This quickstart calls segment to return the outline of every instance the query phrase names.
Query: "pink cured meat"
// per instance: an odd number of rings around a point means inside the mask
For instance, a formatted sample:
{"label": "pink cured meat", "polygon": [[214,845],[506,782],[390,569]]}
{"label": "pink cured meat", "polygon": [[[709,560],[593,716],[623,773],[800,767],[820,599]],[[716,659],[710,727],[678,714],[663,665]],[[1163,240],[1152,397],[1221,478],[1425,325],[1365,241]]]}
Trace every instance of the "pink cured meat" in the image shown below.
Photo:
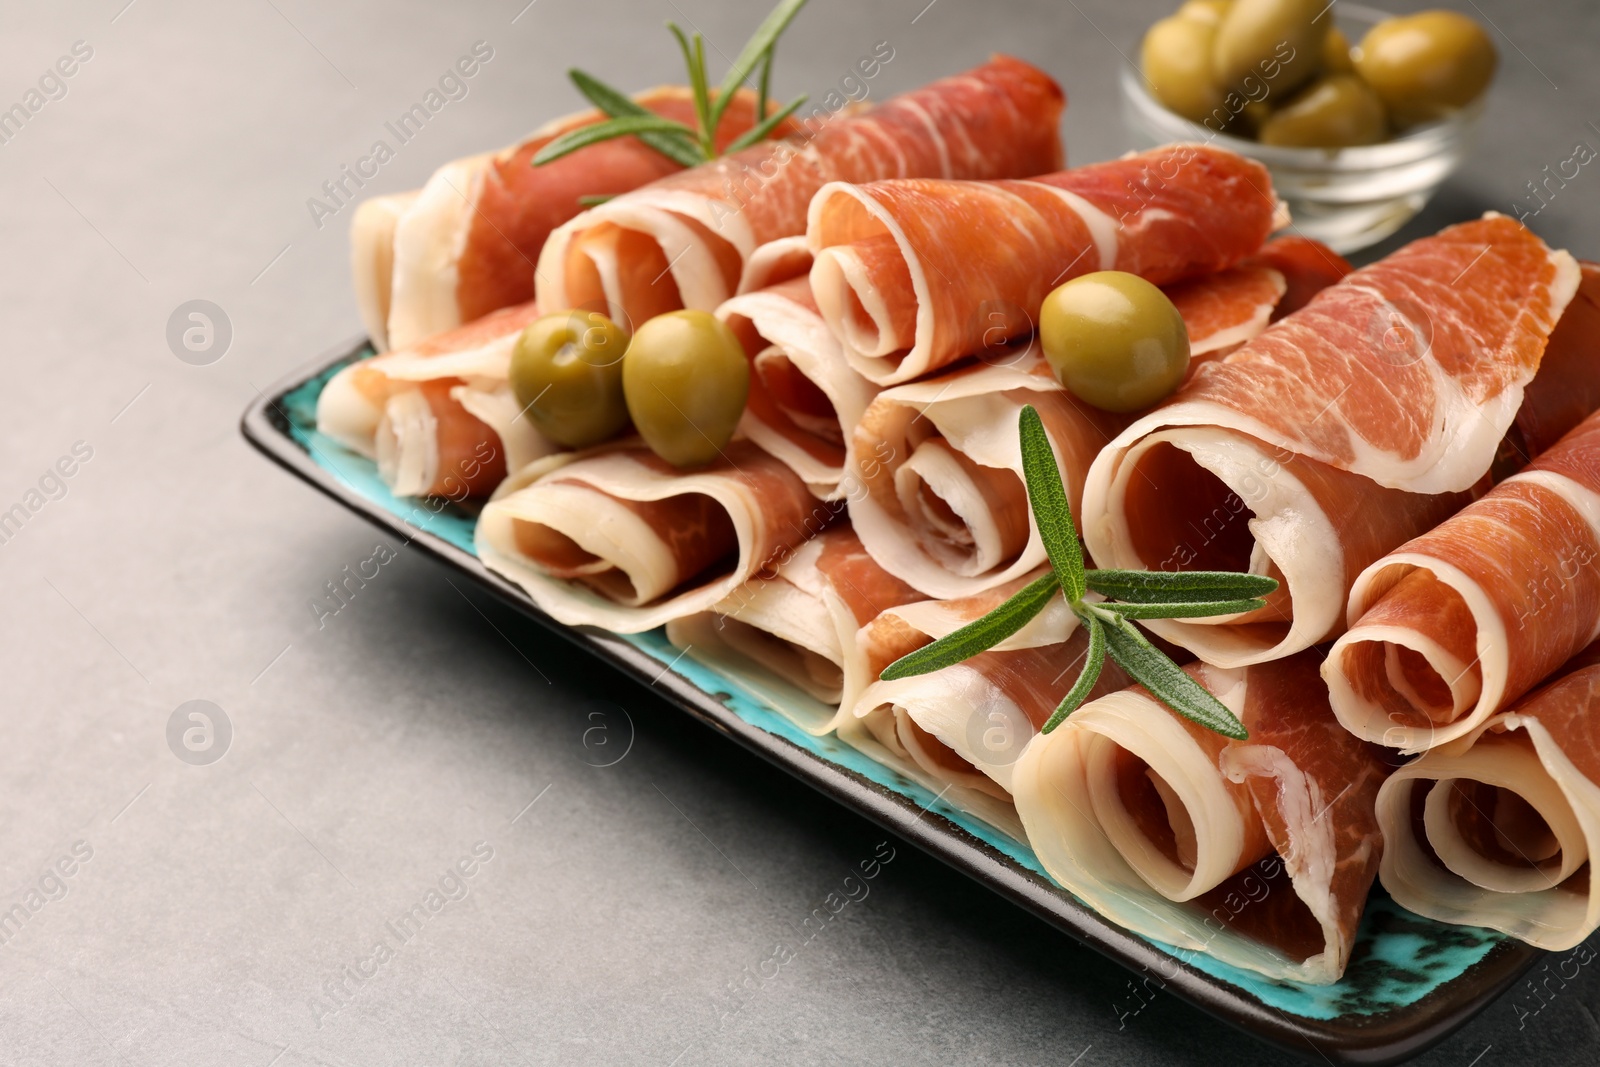
{"label": "pink cured meat", "polygon": [[1258,251],[1279,217],[1269,177],[1261,165],[1224,150],[1199,146],[1174,146],[1023,181],[961,182],[927,179],[896,180],[865,185],[830,184],[812,201],[806,237],[817,257],[810,276],[819,306],[856,370],[882,386],[924,377],[1006,336],[1025,334],[1036,321],[1044,295],[1067,278],[1104,269],[1130,270],[1160,285],[1223,269]]}
{"label": "pink cured meat", "polygon": [[711,311],[737,291],[746,263],[760,246],[805,232],[807,204],[827,182],[869,182],[894,177],[1001,178],[1056,170],[1062,159],[1058,125],[1065,98],[1056,83],[1038,69],[1010,57],[998,56],[977,68],[892,99],[880,106],[803,124],[805,135],[764,143],[664,179],[592,209],[556,229],[539,256],[536,289],[541,307],[604,309],[627,328],[661,312],[686,307]]}
{"label": "pink cured meat", "polygon": [[1467,490],[1483,475],[1536,373],[1549,336],[1577,289],[1580,271],[1570,254],[1550,251],[1534,233],[1506,216],[1490,215],[1418,241],[1324,289],[1308,306],[1280,322],[1236,354],[1197,373],[1180,395],[1147,421],[1152,425],[1201,420],[1207,410],[1272,445],[1365,476],[1383,485],[1423,494]]}
{"label": "pink cured meat", "polygon": [[1600,377],[1576,371],[1583,359],[1562,356],[1541,374],[1546,346],[1577,288],[1580,272],[1569,254],[1552,251],[1516,221],[1493,215],[1418,241],[1346,277],[1227,357],[1203,364],[1173,398],[1129,426],[1096,457],[1085,482],[1082,518],[1085,541],[1103,567],[1247,570],[1274,576],[1284,585],[1263,611],[1244,616],[1154,621],[1151,628],[1214,664],[1233,667],[1282,657],[1342,633],[1349,590],[1365,567],[1465,506],[1493,469],[1502,440],[1524,406],[1535,438],[1544,439],[1572,408],[1562,392],[1595,393]]}
{"label": "pink cured meat", "polygon": [[1351,628],[1334,646],[1324,667],[1335,709],[1345,726],[1359,736],[1409,751],[1425,750],[1465,735],[1545,679],[1572,656],[1600,636],[1600,414],[1595,414],[1519,473],[1435,529],[1411,541],[1369,567],[1354,584],[1349,605]]}

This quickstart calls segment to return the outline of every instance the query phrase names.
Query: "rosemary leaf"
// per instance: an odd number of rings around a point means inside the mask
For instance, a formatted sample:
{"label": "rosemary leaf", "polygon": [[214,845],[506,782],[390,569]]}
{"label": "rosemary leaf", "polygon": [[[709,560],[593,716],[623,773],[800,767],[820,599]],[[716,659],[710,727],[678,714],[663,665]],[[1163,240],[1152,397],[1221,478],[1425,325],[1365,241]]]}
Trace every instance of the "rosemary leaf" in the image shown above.
{"label": "rosemary leaf", "polygon": [[1258,598],[1227,601],[1191,601],[1160,603],[1136,603],[1106,602],[1097,606],[1131,619],[1177,619],[1239,614],[1259,609],[1266,606],[1266,601]]}
{"label": "rosemary leaf", "polygon": [[590,208],[598,206],[614,198],[615,194],[606,194],[604,195],[585,195],[577,197],[579,205],[585,208]]}
{"label": "rosemary leaf", "polygon": [[1132,623],[1124,622],[1104,627],[1110,657],[1163,704],[1201,726],[1235,740],[1247,740],[1248,732],[1231,711],[1143,637]]}
{"label": "rosemary leaf", "polygon": [[697,32],[693,43],[674,22],[669,21],[665,24],[679,45],[688,73],[698,128],[695,132],[702,154],[708,159],[713,156],[712,141],[708,131],[712,108],[704,62],[703,41]]}
{"label": "rosemary leaf", "polygon": [[1022,465],[1030,504],[1045,547],[1067,601],[1073,605],[1081,600],[1087,589],[1084,565],[1072,514],[1055,456],[1037,410],[1028,404],[1020,413],[1019,424]]}
{"label": "rosemary leaf", "polygon": [[725,155],[730,154],[751,146],[765,138],[779,125],[797,110],[807,99],[807,95],[802,95],[791,103],[747,131],[728,145]]}
{"label": "rosemary leaf", "polygon": [[622,117],[575,129],[552,140],[535,154],[532,164],[540,166],[590,145],[619,137],[654,132],[691,133],[684,125],[657,115]]}
{"label": "rosemary leaf", "polygon": [[1099,569],[1086,571],[1087,587],[1111,599],[1136,603],[1177,603],[1261,598],[1277,590],[1279,583],[1270,577],[1230,571],[1149,571]]}
{"label": "rosemary leaf", "polygon": [[776,47],[776,40],[763,55],[760,73],[758,80],[757,103],[755,114],[758,118],[764,118],[767,112],[770,95],[770,78]]}
{"label": "rosemary leaf", "polygon": [[[568,73],[571,80],[581,93],[598,108],[613,118],[637,116],[648,117],[654,114],[624,94],[581,70],[571,69]],[[686,167],[692,167],[706,160],[688,128],[684,127],[683,133],[649,132],[638,134],[638,139],[649,147]]]}
{"label": "rosemary leaf", "polygon": [[782,0],[760,25],[734,61],[721,84],[711,109],[708,133],[713,136],[726,108],[739,88],[759,63],[772,49],[778,38],[804,5],[807,0]]}
{"label": "rosemary leaf", "polygon": [[1042,611],[1059,588],[1054,573],[1047,573],[1025,587],[992,611],[978,619],[890,664],[879,676],[885,681],[929,673],[959,663],[992,647],[1014,634]]}
{"label": "rosemary leaf", "polygon": [[1080,674],[1072,687],[1039,731],[1044,734],[1050,733],[1083,704],[1099,678],[1107,651],[1106,636],[1106,626],[1094,615],[1080,612],[1079,617],[1087,630],[1089,642]]}

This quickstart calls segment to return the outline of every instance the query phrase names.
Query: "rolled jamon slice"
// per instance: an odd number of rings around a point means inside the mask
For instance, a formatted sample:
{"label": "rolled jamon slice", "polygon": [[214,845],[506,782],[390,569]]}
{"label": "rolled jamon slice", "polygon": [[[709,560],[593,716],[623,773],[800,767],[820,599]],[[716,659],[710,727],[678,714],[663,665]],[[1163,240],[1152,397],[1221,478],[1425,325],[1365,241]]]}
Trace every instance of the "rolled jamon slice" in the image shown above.
{"label": "rolled jamon slice", "polygon": [[[1027,505],[1016,426],[1023,405],[1036,407],[1055,448],[1072,507],[1078,509],[1085,476],[1096,455],[1130,420],[1081,403],[1060,387],[1036,346],[990,350],[982,359],[928,380],[893,387],[877,395],[856,425],[845,478],[853,525],[867,548],[888,571],[932,597],[963,597],[1027,574],[1043,562],[1046,554]],[[1172,287],[1170,294],[1190,327],[1192,350],[1197,361],[1214,358],[1263,329],[1286,284],[1277,270],[1258,266],[1234,268]]]}
{"label": "rolled jamon slice", "polygon": [[1523,470],[1445,522],[1369,566],[1354,583],[1349,602],[1350,629],[1334,644],[1323,670],[1339,720],[1356,735],[1413,753],[1465,736],[1535,686],[1600,635],[1600,414],[1595,414]]}
{"label": "rolled jamon slice", "polygon": [[805,277],[797,277],[772,287],[736,296],[720,306],[716,314],[731,326],[750,358],[752,371],[749,395],[739,431],[790,466],[820,499],[840,499],[847,491],[842,487],[849,437],[877,390],[845,363],[837,342],[821,320]]}
{"label": "rolled jamon slice", "polygon": [[559,454],[529,466],[505,482],[481,513],[475,535],[476,551],[487,567],[518,583],[542,610],[567,625],[594,625],[618,633],[637,633],[710,608],[829,524],[838,507],[818,502],[786,465],[740,439],[726,447],[719,462],[695,471],[680,471],[641,447],[614,447],[589,455]]}
{"label": "rolled jamon slice", "polygon": [[1600,668],[1592,651],[1573,662],[1574,669],[1461,736],[1400,767],[1378,793],[1377,812],[1385,841],[1379,877],[1396,902],[1416,913],[1445,922],[1492,928],[1546,950],[1572,949],[1600,927],[1600,887],[1592,873],[1592,860],[1600,854]]}
{"label": "rolled jamon slice", "polygon": [[593,208],[554,231],[539,257],[536,290],[542,307],[602,310],[630,331],[655,314],[683,307],[712,311],[738,290],[747,262],[759,246],[805,232],[807,203],[829,181],[864,182],[893,177],[997,178],[1021,176],[1056,169],[1062,158],[1057,126],[1065,97],[1046,74],[1021,61],[1000,55],[983,65],[862,111],[814,117],[801,123],[801,133],[788,140],[767,142],[671,176]]}
{"label": "rolled jamon slice", "polygon": [[1005,336],[1025,335],[1035,324],[1045,295],[1070,277],[1110,269],[1134,272],[1159,285],[1227,268],[1257,251],[1281,218],[1265,167],[1230,152],[1205,146],[1179,145],[1023,181],[892,180],[864,185],[830,184],[812,200],[806,234],[817,260],[810,275],[819,307],[855,369],[882,386],[925,377]]}
{"label": "rolled jamon slice", "polygon": [[406,348],[351,364],[328,381],[317,401],[318,430],[361,454],[377,460],[381,476],[397,495],[488,496],[506,474],[557,450],[527,419],[508,385],[509,360],[518,334],[538,313],[532,303],[504,309]]}
{"label": "rolled jamon slice", "polygon": [[693,658],[752,681],[762,695],[772,691],[769,681],[774,677],[810,695],[818,704],[809,708],[776,694],[768,703],[803,728],[818,735],[832,732],[839,725],[840,707],[862,683],[861,672],[851,669],[857,658],[857,634],[861,627],[889,608],[921,599],[921,595],[883,570],[868,555],[846,522],[838,522],[783,556],[774,567],[739,586],[705,612],[668,621],[667,638]]}
{"label": "rolled jamon slice", "polygon": [[1137,686],[1080,707],[1061,727],[1031,740],[1012,773],[1013,795],[1030,843],[1050,876],[1107,919],[1148,938],[1278,979],[1325,985],[1338,979],[1346,967],[1383,844],[1373,804],[1388,769],[1379,750],[1342,730],[1328,707],[1313,652],[1236,670],[1193,664],[1184,670],[1232,710],[1249,731],[1248,741],[1232,741],[1183,719]]}
{"label": "rolled jamon slice", "polygon": [[[886,665],[984,615],[1026,583],[1019,581],[968,598],[911,603],[885,611],[858,632],[855,658],[847,662],[847,688],[856,677],[874,679],[851,698],[840,737],[944,796],[950,802],[1017,839],[1024,839],[1011,798],[1011,772],[1021,752],[1070,688],[1083,665],[1088,641],[1059,597],[1021,630],[990,650],[953,666],[923,675],[887,681],[875,680]],[[1112,692],[1130,684],[1118,667],[1107,661],[1093,695]]]}
{"label": "rolled jamon slice", "polygon": [[1244,616],[1152,621],[1151,629],[1214,664],[1236,666],[1281,657],[1337,635],[1345,626],[1345,599],[1358,574],[1375,559],[1439,523],[1470,500],[1464,493],[1490,473],[1500,445],[1529,392],[1588,386],[1552,361],[1550,379],[1535,378],[1552,331],[1576,289],[1577,263],[1507,217],[1491,215],[1418,241],[1338,282],[1234,352],[1200,366],[1175,396],[1129,426],[1097,456],[1085,482],[1082,527],[1085,541],[1100,566],[1135,569],[1223,569],[1268,574],[1284,584],[1265,609]]}
{"label": "rolled jamon slice", "polygon": [[[607,117],[594,109],[556,119],[511,147],[451,162],[440,168],[422,189],[401,195],[402,200],[359,210],[352,233],[356,288],[364,322],[385,324],[371,336],[378,347],[406,347],[501,308],[531,301],[534,295],[534,263],[551,232],[584,210],[579,197],[624,193],[683,169],[680,164],[630,137],[597,143],[535,169],[531,158],[554,138]],[[635,102],[661,116],[693,124],[694,98],[686,86],[662,86],[636,95]],[[755,119],[755,94],[742,89],[719,126],[718,141],[723,146],[749,129]]]}

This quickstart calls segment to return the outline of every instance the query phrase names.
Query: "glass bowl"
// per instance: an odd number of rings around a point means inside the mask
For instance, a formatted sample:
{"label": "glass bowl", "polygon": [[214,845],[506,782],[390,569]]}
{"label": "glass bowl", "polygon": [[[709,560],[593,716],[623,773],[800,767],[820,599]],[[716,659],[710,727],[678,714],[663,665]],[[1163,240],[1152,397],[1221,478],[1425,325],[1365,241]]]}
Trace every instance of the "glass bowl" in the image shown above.
{"label": "glass bowl", "polygon": [[[1334,149],[1277,147],[1223,134],[1169,111],[1148,93],[1141,71],[1124,64],[1121,77],[1123,118],[1141,149],[1172,142],[1211,143],[1261,162],[1270,172],[1278,196],[1289,206],[1295,232],[1318,240],[1344,254],[1368,247],[1393,233],[1418,212],[1449,175],[1458,168],[1474,143],[1486,94],[1444,120],[1413,128],[1384,144]],[[1339,27],[1353,44],[1388,13],[1342,2],[1332,8]]]}

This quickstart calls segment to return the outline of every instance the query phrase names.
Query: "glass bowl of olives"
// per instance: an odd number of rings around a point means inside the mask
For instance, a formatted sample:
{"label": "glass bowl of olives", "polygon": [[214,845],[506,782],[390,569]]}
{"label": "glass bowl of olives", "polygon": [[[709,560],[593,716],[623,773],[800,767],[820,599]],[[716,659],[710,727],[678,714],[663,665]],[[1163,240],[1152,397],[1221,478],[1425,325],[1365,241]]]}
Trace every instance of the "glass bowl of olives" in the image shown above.
{"label": "glass bowl of olives", "polygon": [[1324,0],[1187,0],[1173,15],[1151,26],[1142,43],[1139,68],[1124,67],[1121,84],[1124,119],[1142,148],[1170,142],[1211,142],[1257,160],[1270,170],[1278,196],[1289,206],[1296,231],[1346,254],[1371,245],[1394,232],[1418,212],[1472,148],[1497,56],[1487,32],[1467,15],[1439,10],[1398,17],[1365,6]]}

